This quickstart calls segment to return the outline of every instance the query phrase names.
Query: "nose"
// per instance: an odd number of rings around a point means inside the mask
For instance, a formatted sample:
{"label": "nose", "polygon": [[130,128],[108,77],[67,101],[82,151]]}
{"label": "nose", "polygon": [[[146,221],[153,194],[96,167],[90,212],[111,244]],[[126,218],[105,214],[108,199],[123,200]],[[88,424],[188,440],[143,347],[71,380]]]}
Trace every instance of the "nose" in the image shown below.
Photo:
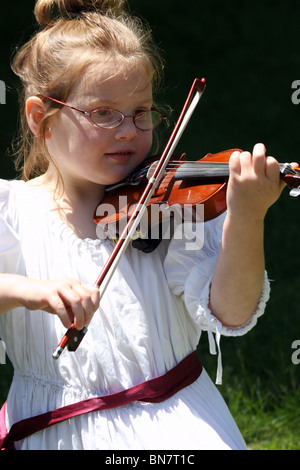
{"label": "nose", "polygon": [[136,127],[133,121],[133,117],[131,116],[125,116],[123,122],[116,128],[115,135],[117,139],[122,140],[132,140],[136,138],[138,129]]}

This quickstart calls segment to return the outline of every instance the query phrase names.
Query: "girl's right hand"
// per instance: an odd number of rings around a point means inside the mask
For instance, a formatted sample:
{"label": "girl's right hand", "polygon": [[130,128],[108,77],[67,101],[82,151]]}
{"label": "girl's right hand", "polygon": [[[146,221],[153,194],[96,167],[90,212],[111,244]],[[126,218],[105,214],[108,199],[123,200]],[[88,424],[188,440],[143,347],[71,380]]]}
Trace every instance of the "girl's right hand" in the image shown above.
{"label": "girl's right hand", "polygon": [[43,281],[26,278],[26,280],[23,284],[23,288],[19,285],[19,303],[30,310],[43,310],[52,314],[56,314],[60,319],[63,325],[68,329],[74,323],[76,329],[80,330],[89,324],[93,315],[99,306],[100,298],[99,288],[86,285],[77,280],[68,278],[53,280],[47,280]]}

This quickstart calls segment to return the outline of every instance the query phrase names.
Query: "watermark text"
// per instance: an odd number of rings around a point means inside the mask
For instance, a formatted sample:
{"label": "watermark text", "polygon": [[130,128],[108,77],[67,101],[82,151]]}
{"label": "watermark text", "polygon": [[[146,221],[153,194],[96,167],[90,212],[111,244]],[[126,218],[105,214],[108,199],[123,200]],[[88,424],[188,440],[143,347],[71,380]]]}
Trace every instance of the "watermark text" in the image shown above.
{"label": "watermark text", "polygon": [[295,350],[292,354],[291,359],[293,364],[296,365],[300,364],[300,340],[296,340],[292,342],[291,348]]}
{"label": "watermark text", "polygon": [[292,84],[291,88],[295,90],[292,94],[291,99],[293,104],[298,105],[300,102],[300,80],[294,80],[292,83]]}
{"label": "watermark text", "polygon": [[[202,249],[204,242],[204,204],[194,205],[184,205],[174,204],[170,207],[167,203],[151,204],[142,215],[135,233],[131,237],[132,239],[139,238],[156,240],[159,239],[169,239],[184,240],[186,250],[193,250]],[[99,239],[112,239],[125,238],[128,234],[126,227],[129,219],[135,211],[136,205],[128,205],[127,196],[120,196],[118,201],[119,207],[115,207],[113,204],[103,203],[97,207],[95,216],[97,221],[97,235]]]}
{"label": "watermark text", "polygon": [[5,344],[4,342],[0,340],[0,365],[5,365],[6,363],[6,351]]}
{"label": "watermark text", "polygon": [[6,104],[6,86],[4,81],[0,80],[0,104]]}

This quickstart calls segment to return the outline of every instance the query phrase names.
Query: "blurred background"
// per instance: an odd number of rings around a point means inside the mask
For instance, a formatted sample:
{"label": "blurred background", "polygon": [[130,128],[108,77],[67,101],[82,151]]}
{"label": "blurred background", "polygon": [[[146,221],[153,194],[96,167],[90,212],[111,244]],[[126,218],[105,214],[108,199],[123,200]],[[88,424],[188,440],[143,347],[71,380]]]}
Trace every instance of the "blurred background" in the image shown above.
{"label": "blurred background", "polygon": [[[241,0],[219,1],[192,0],[186,3],[178,0],[129,0],[131,10],[150,23],[156,41],[162,50],[166,64],[164,85],[159,96],[159,101],[170,105],[176,119],[195,77],[206,77],[207,87],[198,107],[178,147],[178,152],[185,151],[190,159],[198,159],[209,152],[213,153],[232,148],[251,150],[255,142],[264,142],[269,155],[275,156],[280,162],[300,161],[300,106],[292,102],[293,82],[300,79],[300,1],[264,0],[253,2]],[[223,384],[220,388],[250,448],[255,449],[300,449],[300,410],[299,403],[300,365],[292,363],[292,343],[300,338],[300,308],[298,297],[300,282],[300,255],[299,248],[300,200],[292,200],[286,188],[281,198],[268,212],[265,231],[265,248],[267,268],[272,284],[272,295],[265,314],[249,334],[240,338],[221,338],[224,370]],[[1,41],[0,78],[5,84],[6,104],[0,104],[0,178],[12,178],[16,176],[10,150],[10,143],[15,136],[18,122],[18,110],[17,81],[10,70],[10,60],[15,48],[29,38],[35,30],[33,11],[34,1],[15,0],[12,4],[6,2],[1,6],[0,29]],[[216,370],[216,358],[209,356],[207,341],[204,334],[198,347],[202,360],[214,381]],[[12,369],[8,361],[5,365],[0,365],[0,404],[5,400],[12,374]]]}

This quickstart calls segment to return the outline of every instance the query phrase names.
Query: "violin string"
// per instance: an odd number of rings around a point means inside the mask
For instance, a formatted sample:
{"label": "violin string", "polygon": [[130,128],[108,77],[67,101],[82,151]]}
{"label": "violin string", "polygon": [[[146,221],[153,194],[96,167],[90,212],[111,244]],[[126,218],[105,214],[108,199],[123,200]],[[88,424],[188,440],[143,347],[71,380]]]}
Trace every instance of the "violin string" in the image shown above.
{"label": "violin string", "polygon": [[[209,165],[217,167],[227,167],[229,163],[225,162],[203,162],[187,160],[173,160],[167,164],[166,170],[167,169],[172,169],[176,168],[181,165],[186,164],[195,165],[195,166],[199,165],[203,166],[205,165]],[[146,166],[139,171],[136,176],[141,176],[146,175],[149,170],[153,164]]]}
{"label": "violin string", "polygon": [[[200,162],[202,161],[182,160],[173,160],[168,164],[167,169],[171,168],[178,167],[178,165],[189,164],[190,166],[195,165],[195,166],[200,165],[205,166],[205,165],[213,167],[214,166],[217,168],[228,167],[230,163],[226,162],[212,162],[206,161]],[[299,172],[289,165],[288,164],[288,169],[292,174],[299,175]],[[286,164],[284,164],[280,163],[279,165],[281,170],[286,167]],[[150,164],[147,168],[149,169],[151,165]]]}
{"label": "violin string", "polygon": [[[195,167],[200,165],[204,168],[206,165],[206,168],[211,167],[209,168],[216,167],[213,169],[228,168],[229,165],[228,162],[210,162],[204,161],[182,160],[171,160],[166,167],[166,171],[176,169],[185,164],[187,164],[190,166],[185,170],[188,172],[190,172],[190,167],[195,165]],[[139,171],[135,174],[135,178],[139,178],[147,175],[147,174],[153,163],[146,166]],[[290,165],[288,169],[290,174],[299,175],[299,172],[295,170]],[[280,163],[280,171],[284,170],[288,165]],[[185,172],[182,168],[181,171]]]}

